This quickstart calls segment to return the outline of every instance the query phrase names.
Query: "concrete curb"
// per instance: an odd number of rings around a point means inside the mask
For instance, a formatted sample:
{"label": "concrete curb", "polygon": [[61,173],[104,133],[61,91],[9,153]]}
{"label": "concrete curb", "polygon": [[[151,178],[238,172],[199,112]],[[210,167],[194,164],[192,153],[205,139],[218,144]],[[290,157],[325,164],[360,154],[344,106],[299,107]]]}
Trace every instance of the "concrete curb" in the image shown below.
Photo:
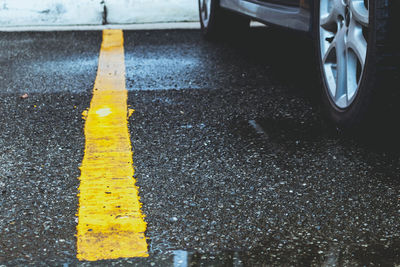
{"label": "concrete curb", "polygon": [[178,22],[174,23],[157,23],[135,24],[120,24],[98,25],[84,25],[50,26],[22,26],[4,27],[0,27],[0,32],[24,32],[47,31],[89,31],[93,30],[94,31],[98,30],[111,29],[134,30],[157,30],[180,29],[199,29],[200,27],[199,22]]}
{"label": "concrete curb", "polygon": [[[0,27],[0,32],[29,32],[52,31],[98,31],[106,29],[138,30],[161,30],[184,29],[200,29],[200,25],[199,22],[170,22],[168,23],[156,23],[134,24],[121,24],[99,25],[78,25],[56,26],[24,26],[4,27]],[[251,21],[251,27],[263,27],[266,25],[256,22]]]}

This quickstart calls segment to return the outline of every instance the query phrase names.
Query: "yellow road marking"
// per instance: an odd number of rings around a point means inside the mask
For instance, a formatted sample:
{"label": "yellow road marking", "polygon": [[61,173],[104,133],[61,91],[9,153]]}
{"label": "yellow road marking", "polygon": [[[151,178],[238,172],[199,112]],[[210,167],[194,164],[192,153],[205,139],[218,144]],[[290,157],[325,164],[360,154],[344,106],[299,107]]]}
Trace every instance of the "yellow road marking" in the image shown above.
{"label": "yellow road marking", "polygon": [[125,83],[125,72],[123,38],[122,30],[104,30],[102,44],[99,59],[97,76],[94,87],[93,97],[89,109],[84,115],[86,119],[85,128],[85,152],[81,168],[77,236],[77,259],[82,260],[94,261],[104,259],[114,259],[122,257],[148,257],[146,238],[144,234],[146,227],[141,210],[141,205],[138,194],[138,189],[135,184],[131,145],[127,122],[128,117],[127,94]]}

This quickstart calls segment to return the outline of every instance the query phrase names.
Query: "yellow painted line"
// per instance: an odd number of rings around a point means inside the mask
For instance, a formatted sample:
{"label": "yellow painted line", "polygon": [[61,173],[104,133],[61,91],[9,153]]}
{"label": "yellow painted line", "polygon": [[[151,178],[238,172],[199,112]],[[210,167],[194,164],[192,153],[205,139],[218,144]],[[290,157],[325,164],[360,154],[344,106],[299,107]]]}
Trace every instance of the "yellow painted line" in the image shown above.
{"label": "yellow painted line", "polygon": [[94,261],[104,259],[114,259],[124,257],[148,257],[146,238],[144,234],[146,227],[141,210],[141,205],[138,194],[138,189],[135,185],[134,172],[132,157],[132,150],[128,128],[128,118],[127,91],[125,85],[125,72],[123,38],[122,30],[104,30],[102,44],[99,59],[97,76],[94,86],[93,97],[88,111],[84,114],[86,119],[85,128],[85,152],[81,168],[77,236],[77,258],[81,260]]}

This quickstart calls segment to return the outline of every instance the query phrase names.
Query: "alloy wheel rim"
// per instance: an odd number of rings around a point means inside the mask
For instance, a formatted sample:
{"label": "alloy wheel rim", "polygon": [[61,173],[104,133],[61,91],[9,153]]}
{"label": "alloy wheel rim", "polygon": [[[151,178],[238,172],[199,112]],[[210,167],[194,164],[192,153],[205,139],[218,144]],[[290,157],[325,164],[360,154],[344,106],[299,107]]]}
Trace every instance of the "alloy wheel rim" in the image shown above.
{"label": "alloy wheel rim", "polygon": [[369,23],[369,0],[320,0],[320,14],[319,23],[320,45],[320,54],[322,61],[322,66],[329,95],[332,101],[338,108],[343,109],[348,108],[354,100],[359,90],[359,86],[364,72],[367,50],[367,31]]}
{"label": "alloy wheel rim", "polygon": [[200,0],[200,11],[201,17],[204,27],[207,27],[209,22],[210,17],[211,5],[211,0]]}

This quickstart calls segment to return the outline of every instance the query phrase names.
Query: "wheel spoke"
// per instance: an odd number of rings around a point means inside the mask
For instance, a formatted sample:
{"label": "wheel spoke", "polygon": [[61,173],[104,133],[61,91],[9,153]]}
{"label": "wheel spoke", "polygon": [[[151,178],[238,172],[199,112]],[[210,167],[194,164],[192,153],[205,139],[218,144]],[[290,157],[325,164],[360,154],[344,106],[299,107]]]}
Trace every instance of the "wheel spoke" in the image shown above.
{"label": "wheel spoke", "polygon": [[321,16],[320,21],[320,26],[325,29],[329,31],[333,31],[335,29],[336,25],[336,21],[334,12],[329,12],[331,13],[326,13],[325,15]]}
{"label": "wheel spoke", "polygon": [[320,22],[320,26],[326,30],[331,31],[331,32],[336,31],[337,25],[337,17],[340,16],[344,17],[345,7],[345,6],[342,1],[343,0],[321,0],[321,4],[320,11],[321,9]]}
{"label": "wheel spoke", "polygon": [[351,9],[353,19],[355,20],[363,26],[366,27],[368,27],[369,17],[368,10],[365,5],[364,2],[364,0],[349,0],[350,2],[350,11]]}
{"label": "wheel spoke", "polygon": [[209,18],[210,14],[210,10],[211,6],[210,7],[211,1],[209,0],[201,0],[199,1],[200,9],[200,13],[203,25],[206,27],[208,26]]}
{"label": "wheel spoke", "polygon": [[365,63],[367,47],[367,43],[363,35],[361,26],[357,25],[354,21],[352,21],[349,26],[347,41],[347,47],[353,50],[353,51],[357,57],[360,63],[362,68],[364,67]]}
{"label": "wheel spoke", "polygon": [[357,74],[357,69],[358,61],[357,57],[353,51],[348,49],[347,52],[347,100],[351,100],[354,96],[357,90],[358,85]]}
{"label": "wheel spoke", "polygon": [[345,28],[343,28],[336,37],[336,43],[335,47],[336,55],[337,73],[336,90],[334,98],[336,103],[339,107],[345,107],[347,104],[347,56],[345,42]]}
{"label": "wheel spoke", "polygon": [[204,16],[206,20],[208,20],[208,16],[209,16],[207,7],[206,2],[205,0],[204,3]]}
{"label": "wheel spoke", "polygon": [[331,55],[331,54],[334,50],[336,47],[336,37],[334,37],[332,41],[329,45],[327,49],[323,49],[326,51],[321,51],[325,53],[322,56],[322,63],[324,64],[329,63],[329,59]]}
{"label": "wheel spoke", "polygon": [[205,8],[207,13],[207,19],[209,18],[210,14],[211,4],[211,0],[205,0],[206,6]]}

